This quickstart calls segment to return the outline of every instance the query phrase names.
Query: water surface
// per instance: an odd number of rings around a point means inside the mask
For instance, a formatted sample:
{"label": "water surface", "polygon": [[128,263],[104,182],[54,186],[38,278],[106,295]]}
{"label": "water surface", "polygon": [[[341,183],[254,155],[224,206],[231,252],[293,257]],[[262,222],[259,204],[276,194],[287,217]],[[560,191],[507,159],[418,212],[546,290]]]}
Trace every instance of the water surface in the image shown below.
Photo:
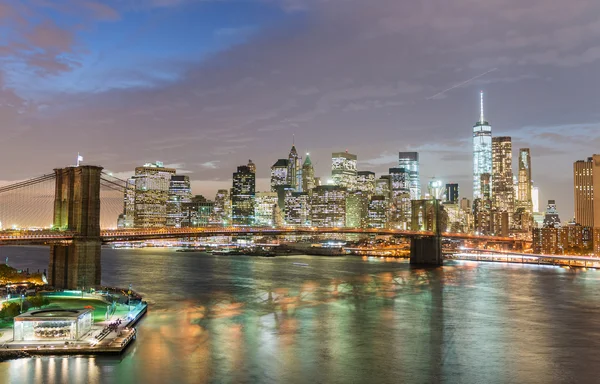
{"label": "water surface", "polygon": [[[366,261],[355,257],[334,258],[305,256],[267,258],[236,256],[213,256],[150,248],[134,250],[103,249],[103,284],[117,286],[133,285],[151,305],[147,317],[138,325],[139,337],[121,357],[39,357],[0,363],[0,383],[135,383],[433,383],[529,383],[598,382],[600,341],[600,271],[569,270],[555,267],[466,262],[452,262],[435,269],[416,269],[403,262]],[[0,260],[8,256],[11,265],[32,270],[48,268],[48,248],[1,247]]]}

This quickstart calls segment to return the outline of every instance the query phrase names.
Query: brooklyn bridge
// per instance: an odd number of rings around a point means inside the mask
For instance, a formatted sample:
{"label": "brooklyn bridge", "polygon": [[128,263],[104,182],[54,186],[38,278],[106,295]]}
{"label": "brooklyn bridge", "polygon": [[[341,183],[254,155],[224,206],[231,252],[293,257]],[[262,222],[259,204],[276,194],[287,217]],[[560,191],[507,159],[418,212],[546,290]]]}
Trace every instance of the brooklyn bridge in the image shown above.
{"label": "brooklyn bridge", "polygon": [[[306,227],[297,228],[247,227],[213,227],[117,229],[109,229],[116,221],[116,216],[123,211],[123,198],[127,181],[116,178],[99,166],[86,165],[55,169],[53,173],[12,184],[0,188],[0,218],[5,229],[0,232],[0,245],[45,245],[50,247],[49,283],[57,288],[72,289],[100,285],[101,273],[101,245],[114,242],[221,236],[274,236],[346,234],[367,235],[384,235],[410,239],[411,245],[411,264],[442,265],[441,239],[464,240],[482,243],[502,243],[511,249],[518,243],[514,238],[442,232],[434,219],[433,231],[421,231],[375,228],[328,228]],[[440,209],[435,202],[434,206],[437,213]],[[20,224],[12,227],[11,222]]]}

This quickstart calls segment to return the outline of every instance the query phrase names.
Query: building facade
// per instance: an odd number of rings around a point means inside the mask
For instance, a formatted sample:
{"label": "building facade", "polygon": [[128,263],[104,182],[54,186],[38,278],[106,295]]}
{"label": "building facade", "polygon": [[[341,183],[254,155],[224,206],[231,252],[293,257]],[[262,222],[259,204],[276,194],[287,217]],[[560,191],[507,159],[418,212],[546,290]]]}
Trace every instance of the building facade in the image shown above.
{"label": "building facade", "polygon": [[255,202],[254,206],[255,210],[254,215],[254,226],[274,226],[275,224],[274,214],[275,208],[278,203],[278,197],[277,192],[257,192],[255,195]]}
{"label": "building facade", "polygon": [[315,186],[315,181],[314,170],[311,159],[309,154],[307,152],[304,162],[302,166],[302,192],[310,192]]}
{"label": "building facade", "polygon": [[403,168],[408,172],[409,176],[409,180],[410,200],[416,200],[421,198],[421,189],[419,169],[419,156],[418,152],[399,152],[399,157],[398,168]]}
{"label": "building facade", "polygon": [[141,167],[136,167],[134,176],[131,178],[135,180],[134,228],[158,228],[165,227],[167,223],[167,203],[169,196],[169,190],[171,178],[177,171],[172,168],[165,168],[162,162],[148,163]]}
{"label": "building facade", "polygon": [[473,127],[473,199],[480,198],[482,197],[481,185],[481,174],[488,174],[492,175],[492,129],[490,125],[484,118],[483,99],[483,91],[480,94],[480,119]]}
{"label": "building facade", "polygon": [[347,191],[356,191],[357,173],[357,156],[347,152],[342,152],[332,153],[332,179],[334,184],[339,187],[348,189]]}
{"label": "building facade", "polygon": [[[505,136],[501,136],[492,138],[492,190],[491,194],[492,200],[492,205],[495,210],[503,215],[505,211],[508,216],[508,225],[511,226],[514,212],[514,198],[515,194],[514,187],[512,167],[512,146],[511,137]],[[507,233],[509,228],[504,228],[503,232]]]}
{"label": "building facade", "polygon": [[310,207],[311,225],[317,227],[344,227],[346,218],[346,199],[347,191],[345,188],[333,185],[316,186],[310,198]]}
{"label": "building facade", "polygon": [[233,175],[233,184],[231,192],[232,216],[232,225],[249,226],[254,224],[254,209],[255,187],[255,174],[250,167],[245,165],[237,167],[237,171]]}
{"label": "building facade", "polygon": [[185,204],[190,203],[192,198],[191,187],[189,177],[186,175],[172,175],[169,186],[169,192],[167,204],[167,219],[166,226],[171,227],[180,228],[186,219],[187,212],[184,208]]}
{"label": "building facade", "polygon": [[286,185],[288,182],[288,167],[289,163],[288,159],[279,159],[271,168],[271,180],[270,182],[271,192],[276,192],[279,186]]}

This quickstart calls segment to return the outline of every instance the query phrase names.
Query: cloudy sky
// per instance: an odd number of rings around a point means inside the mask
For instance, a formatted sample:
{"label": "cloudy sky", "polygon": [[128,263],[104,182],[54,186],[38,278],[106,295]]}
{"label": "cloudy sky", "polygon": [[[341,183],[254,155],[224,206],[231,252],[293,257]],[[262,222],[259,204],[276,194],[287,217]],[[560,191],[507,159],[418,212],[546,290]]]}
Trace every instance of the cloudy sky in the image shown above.
{"label": "cloudy sky", "polygon": [[0,162],[0,181],[18,180],[47,173],[53,168],[72,164],[79,150],[87,163],[98,164],[125,177],[141,164],[158,160],[190,174],[195,192],[212,197],[218,188],[229,187],[232,171],[250,158],[256,163],[260,189],[268,189],[269,166],[289,152],[293,134],[300,153],[310,152],[317,175],[327,179],[331,151],[347,150],[358,155],[360,169],[384,173],[397,162],[397,151],[419,151],[423,185],[432,177],[460,184],[462,196],[471,197],[471,129],[478,117],[479,90],[486,92],[486,118],[491,122],[494,135],[512,136],[515,155],[520,147],[531,147],[534,182],[540,187],[542,200],[556,198],[563,221],[572,217],[572,161],[592,155],[600,145],[600,2],[594,0],[549,1],[545,0],[175,0],[0,0]]}

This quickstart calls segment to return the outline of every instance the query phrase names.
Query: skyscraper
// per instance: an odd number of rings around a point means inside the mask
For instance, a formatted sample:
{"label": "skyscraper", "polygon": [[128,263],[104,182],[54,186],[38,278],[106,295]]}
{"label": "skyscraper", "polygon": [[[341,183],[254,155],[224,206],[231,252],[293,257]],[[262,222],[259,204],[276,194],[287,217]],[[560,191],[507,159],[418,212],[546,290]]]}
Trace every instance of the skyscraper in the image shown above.
{"label": "skyscraper", "polygon": [[389,218],[391,225],[397,228],[407,229],[411,219],[411,210],[410,171],[405,168],[390,168],[389,171],[391,189],[390,190],[390,202],[391,214]]}
{"label": "skyscraper", "polygon": [[519,206],[526,208],[531,212],[532,210],[532,200],[531,191],[532,187],[531,170],[531,163],[530,148],[521,148],[519,151],[518,176],[518,198]]}
{"label": "skyscraper", "polygon": [[441,180],[438,180],[434,178],[428,182],[428,190],[429,198],[432,199],[444,200],[444,193],[443,184]]}
{"label": "skyscraper", "polygon": [[[600,163],[597,167],[595,160],[600,161],[600,155],[594,155],[594,157],[589,157],[586,161],[580,160],[575,162],[573,166],[574,178],[574,196],[575,222],[585,227],[593,227],[600,224],[600,222],[596,222],[595,212],[596,208],[594,203],[594,183],[595,179],[600,179]],[[600,203],[595,205],[600,206]]]}
{"label": "skyscraper", "polygon": [[298,192],[302,192],[302,166],[301,159],[298,154],[294,144],[290,151],[288,158],[287,183],[294,190]]}
{"label": "skyscraper", "polygon": [[232,221],[233,225],[252,225],[254,222],[254,208],[255,186],[255,174],[250,167],[245,165],[237,167],[237,172],[233,173],[233,184],[231,193],[232,209]]}
{"label": "skyscraper", "polygon": [[473,127],[473,195],[474,199],[482,197],[482,193],[480,188],[481,184],[481,175],[485,173],[492,174],[492,131],[491,127],[484,117],[483,100],[483,91],[480,94],[480,119]]}
{"label": "skyscraper", "polygon": [[347,152],[332,153],[332,179],[335,185],[341,187],[345,188],[349,191],[353,191],[356,189],[357,175],[357,156]]}
{"label": "skyscraper", "polygon": [[315,187],[315,183],[314,170],[309,154],[307,152],[304,162],[302,166],[302,190],[307,193],[311,191]]}
{"label": "skyscraper", "polygon": [[548,204],[545,213],[544,220],[544,224],[543,224],[545,228],[557,228],[561,226],[559,215],[557,209],[555,200],[548,200]]}
{"label": "skyscraper", "polygon": [[459,200],[459,185],[456,183],[448,183],[450,184],[446,184],[445,189],[446,202],[453,204],[458,204]]}
{"label": "skyscraper", "polygon": [[219,189],[216,194],[214,203],[213,212],[213,221],[224,226],[228,226],[231,222],[231,201],[229,191],[226,189]]}
{"label": "skyscraper", "polygon": [[418,152],[399,152],[399,163],[398,168],[404,168],[409,175],[410,200],[417,200],[421,198],[421,190],[419,170],[419,157]]}
{"label": "skyscraper", "polygon": [[288,166],[289,162],[288,159],[279,159],[271,168],[271,183],[270,181],[271,188],[271,192],[276,192],[279,186],[287,185],[288,181]]}
{"label": "skyscraper", "polygon": [[167,205],[167,219],[166,226],[180,228],[186,219],[187,212],[184,208],[185,204],[190,203],[192,198],[190,182],[188,175],[172,175],[169,186],[169,191]]}
{"label": "skyscraper", "polygon": [[278,197],[276,192],[257,192],[255,195],[254,226],[273,226],[275,221],[274,218],[274,213],[275,207],[278,202]]}
{"label": "skyscraper", "polygon": [[310,213],[312,225],[318,227],[344,227],[346,216],[346,198],[347,192],[345,188],[332,185],[317,186],[313,189],[313,193],[310,198]]}
{"label": "skyscraper", "polygon": [[357,174],[357,179],[356,190],[364,193],[368,197],[372,196],[375,192],[375,173],[370,171],[358,171]]}
{"label": "skyscraper", "polygon": [[514,188],[512,168],[512,146],[511,137],[502,136],[500,137],[493,137],[492,142],[492,205],[498,213],[507,212],[508,214],[509,226],[512,222],[512,218],[514,211]]}
{"label": "skyscraper", "polygon": [[135,179],[135,202],[134,227],[139,228],[158,228],[166,226],[167,220],[167,203],[169,195],[169,189],[171,177],[176,174],[176,170],[172,168],[165,168],[162,162],[148,163],[141,167],[136,167],[133,179]]}
{"label": "skyscraper", "polygon": [[304,192],[298,192],[286,191],[286,194],[284,204],[284,217],[286,225],[295,227],[308,226],[310,225],[310,206],[308,193]]}

